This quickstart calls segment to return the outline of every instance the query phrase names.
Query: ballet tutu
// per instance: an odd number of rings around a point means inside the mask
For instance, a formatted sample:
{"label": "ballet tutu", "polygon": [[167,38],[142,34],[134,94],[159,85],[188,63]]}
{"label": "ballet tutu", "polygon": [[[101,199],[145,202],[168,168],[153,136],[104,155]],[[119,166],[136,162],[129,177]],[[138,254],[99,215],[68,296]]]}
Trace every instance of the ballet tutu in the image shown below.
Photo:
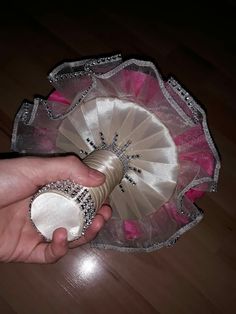
{"label": "ballet tutu", "polygon": [[212,192],[216,190],[220,166],[218,154],[208,129],[205,112],[183,86],[173,76],[164,81],[153,62],[131,59],[123,61],[120,55],[115,56],[62,63],[49,74],[49,80],[54,88],[47,99],[36,98],[33,103],[23,103],[15,119],[12,140],[12,150],[24,154],[47,156],[73,152],[82,160],[92,152],[102,147],[114,146],[118,137],[116,148],[126,147],[127,168],[125,175],[109,196],[113,211],[111,218],[91,243],[93,247],[113,249],[124,251],[151,251],[174,244],[179,237],[198,223],[203,218],[203,211],[194,204],[207,191]]}

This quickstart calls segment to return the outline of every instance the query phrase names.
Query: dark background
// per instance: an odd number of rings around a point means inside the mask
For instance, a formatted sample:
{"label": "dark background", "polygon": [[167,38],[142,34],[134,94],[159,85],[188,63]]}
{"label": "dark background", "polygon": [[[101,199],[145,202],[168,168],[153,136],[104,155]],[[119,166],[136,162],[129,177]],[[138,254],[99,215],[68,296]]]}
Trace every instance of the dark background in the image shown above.
{"label": "dark background", "polygon": [[174,75],[195,97],[207,112],[209,125],[222,159],[222,166],[218,192],[206,195],[197,203],[205,211],[205,218],[199,225],[182,237],[174,247],[149,254],[131,254],[106,251],[93,250],[86,246],[73,250],[56,265],[0,264],[0,313],[6,314],[57,313],[188,313],[231,313],[235,307],[235,210],[234,199],[236,178],[235,165],[236,152],[235,105],[236,42],[235,37],[236,6],[234,1],[167,1],[163,3],[156,1],[155,5],[146,1],[141,2],[85,3],[67,1],[62,5],[54,2],[31,4],[9,2],[2,6],[0,14],[0,153],[9,152],[13,119],[23,99],[32,100],[35,94],[45,96],[52,90],[46,76],[54,66],[64,60],[76,60],[83,57],[121,52],[125,60],[131,56],[154,61],[164,77]]}

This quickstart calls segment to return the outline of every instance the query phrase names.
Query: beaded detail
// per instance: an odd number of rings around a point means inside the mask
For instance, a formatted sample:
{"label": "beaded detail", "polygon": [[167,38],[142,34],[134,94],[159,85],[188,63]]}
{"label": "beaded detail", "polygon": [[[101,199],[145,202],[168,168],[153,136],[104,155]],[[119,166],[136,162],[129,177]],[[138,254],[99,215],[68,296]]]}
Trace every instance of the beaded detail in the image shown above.
{"label": "beaded detail", "polygon": [[75,201],[79,205],[81,210],[83,214],[84,221],[83,228],[81,235],[84,235],[86,229],[90,226],[95,215],[96,210],[94,202],[87,188],[69,180],[62,180],[60,181],[52,182],[42,187],[33,198],[31,201],[30,208],[32,205],[34,200],[40,195],[44,193],[51,192],[57,193],[62,195],[69,199]]}

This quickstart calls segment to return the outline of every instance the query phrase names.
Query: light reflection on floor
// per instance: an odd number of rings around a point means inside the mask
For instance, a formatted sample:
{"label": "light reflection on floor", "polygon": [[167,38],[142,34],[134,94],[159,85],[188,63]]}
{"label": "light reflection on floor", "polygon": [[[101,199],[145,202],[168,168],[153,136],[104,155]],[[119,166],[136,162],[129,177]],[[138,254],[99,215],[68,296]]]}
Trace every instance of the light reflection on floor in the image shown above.
{"label": "light reflection on floor", "polygon": [[86,277],[93,276],[97,273],[99,269],[99,265],[98,261],[97,261],[95,256],[93,256],[89,255],[91,256],[86,256],[81,262],[80,267],[79,265],[80,270],[79,268],[80,276],[81,274],[84,278]]}
{"label": "light reflection on floor", "polygon": [[72,281],[78,286],[85,284],[91,284],[93,281],[93,285],[100,278],[103,273],[104,275],[104,269],[101,261],[92,251],[90,252],[86,251],[88,252],[82,252],[76,256],[78,257],[73,259],[73,265],[70,269],[70,273],[72,276]]}

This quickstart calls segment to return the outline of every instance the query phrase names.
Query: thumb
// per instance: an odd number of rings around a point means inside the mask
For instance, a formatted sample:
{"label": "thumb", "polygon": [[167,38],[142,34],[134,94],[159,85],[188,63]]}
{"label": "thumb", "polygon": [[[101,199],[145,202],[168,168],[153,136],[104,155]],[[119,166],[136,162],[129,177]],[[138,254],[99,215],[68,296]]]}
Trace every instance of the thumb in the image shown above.
{"label": "thumb", "polygon": [[[34,170],[35,174],[31,177],[31,181],[33,179],[36,186],[44,185],[54,181],[60,180],[64,180],[68,179],[75,182],[85,186],[97,186],[102,184],[105,179],[105,175],[98,171],[89,167],[83,163],[80,159],[75,156],[71,155],[72,156],[60,157],[51,157],[43,158],[29,157],[31,166],[36,170]],[[28,165],[29,168],[29,162]]]}
{"label": "thumb", "polygon": [[67,253],[69,248],[68,246],[67,235],[67,230],[63,228],[59,228],[54,231],[52,241],[49,243],[40,242],[35,246],[34,247],[28,259],[23,261],[30,263],[54,263],[57,261]]}
{"label": "thumb", "polygon": [[44,252],[44,262],[47,263],[53,263],[57,261],[67,253],[68,249],[67,235],[67,231],[65,229],[61,228],[58,229],[53,232],[53,238],[51,243],[45,244],[43,244],[45,249]]}

